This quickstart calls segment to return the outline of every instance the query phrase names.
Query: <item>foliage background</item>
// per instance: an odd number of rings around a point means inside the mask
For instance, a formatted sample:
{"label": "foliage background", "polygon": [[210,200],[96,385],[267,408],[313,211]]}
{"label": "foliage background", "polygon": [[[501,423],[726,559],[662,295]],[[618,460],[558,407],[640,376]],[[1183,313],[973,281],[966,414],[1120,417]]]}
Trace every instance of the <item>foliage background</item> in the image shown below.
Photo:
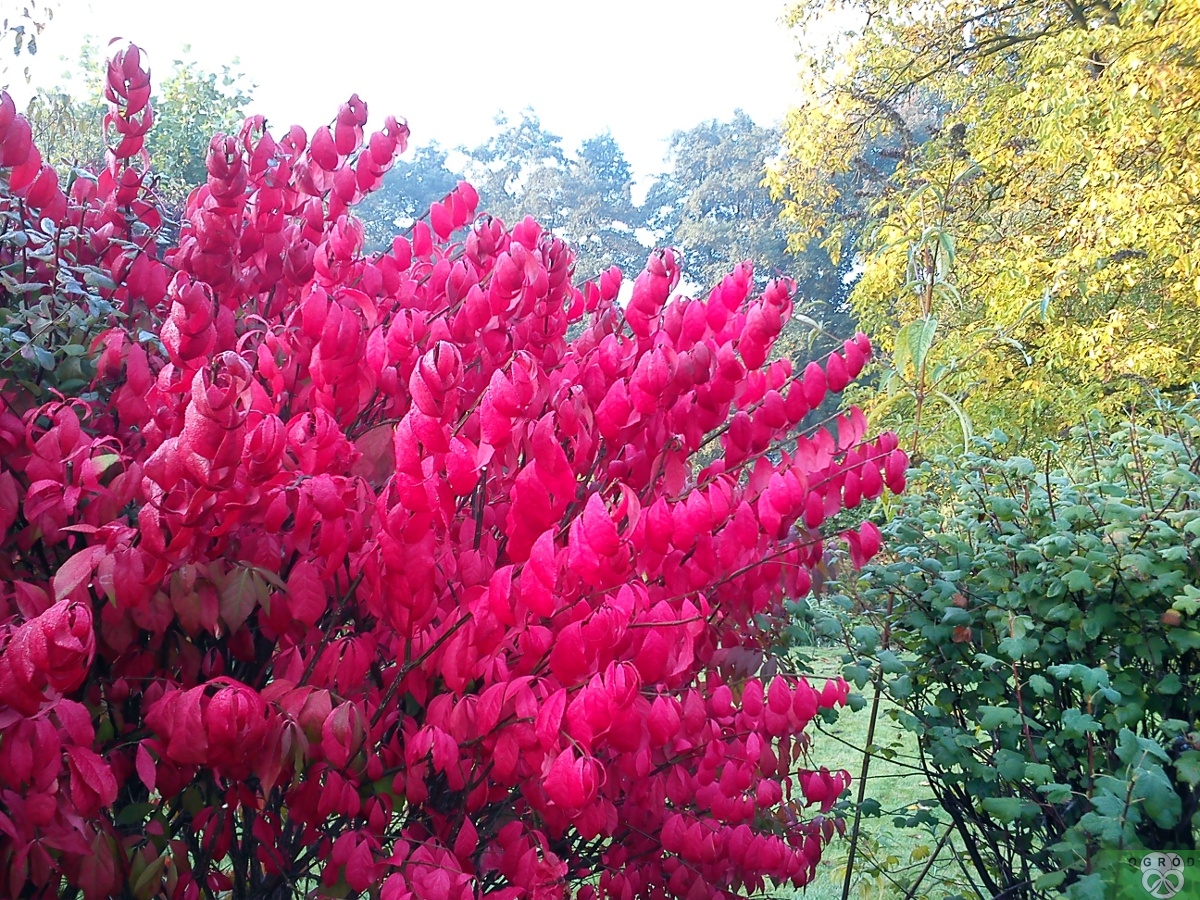
{"label": "foliage background", "polygon": [[[881,421],[905,421],[945,447],[961,436],[963,418],[983,434],[1001,426],[1019,446],[1036,447],[1043,436],[1060,436],[1093,407],[1112,414],[1139,400],[1145,387],[1184,393],[1193,375],[1197,336],[1200,160],[1196,156],[1199,14],[1192,0],[1108,4],[1105,0],[988,4],[927,0],[899,4],[855,2],[793,4],[790,21],[804,29],[834,13],[855,26],[802,59],[808,98],[786,122],[787,155],[774,168],[772,183],[801,241],[816,232],[832,254],[855,254],[863,273],[850,299],[865,328],[895,350],[888,399],[875,406]],[[939,418],[922,420],[922,405],[940,407]]]}

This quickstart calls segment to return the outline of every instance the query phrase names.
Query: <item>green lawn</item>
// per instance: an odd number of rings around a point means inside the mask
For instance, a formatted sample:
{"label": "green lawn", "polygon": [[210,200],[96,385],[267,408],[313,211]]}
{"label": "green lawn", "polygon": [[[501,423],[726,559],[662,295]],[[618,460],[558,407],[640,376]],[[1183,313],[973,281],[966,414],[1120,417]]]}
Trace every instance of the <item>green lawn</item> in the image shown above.
{"label": "green lawn", "polygon": [[[881,703],[874,738],[877,755],[871,759],[867,780],[866,798],[879,803],[879,816],[863,817],[850,894],[851,898],[885,898],[899,900],[905,896],[909,885],[924,869],[942,831],[934,835],[929,828],[898,827],[893,823],[896,816],[916,813],[921,804],[930,805],[932,795],[921,772],[916,767],[916,742],[887,713],[894,707],[886,702]],[[849,793],[856,799],[871,711],[869,687],[865,693],[869,705],[857,712],[845,708],[834,725],[819,723],[811,728],[813,738],[810,754],[812,765],[848,770],[854,779]],[[836,838],[826,851],[815,880],[799,895],[811,900],[840,900],[850,841],[851,820],[847,821],[846,838]],[[941,850],[914,896],[940,898],[964,890],[944,883],[946,878],[961,877],[952,841]],[[811,662],[819,673],[835,674],[839,669],[835,651]],[[946,817],[936,807],[931,811],[944,821]]]}

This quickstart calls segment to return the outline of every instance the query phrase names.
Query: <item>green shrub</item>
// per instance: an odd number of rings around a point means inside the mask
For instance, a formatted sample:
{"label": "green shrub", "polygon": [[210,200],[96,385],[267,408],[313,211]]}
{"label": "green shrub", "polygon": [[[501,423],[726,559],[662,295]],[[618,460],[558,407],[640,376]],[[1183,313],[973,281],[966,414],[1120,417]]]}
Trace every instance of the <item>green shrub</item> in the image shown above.
{"label": "green shrub", "polygon": [[[869,566],[835,598],[845,612],[848,675],[862,687],[876,677],[899,707],[898,719],[917,736],[924,776],[959,836],[981,893],[1009,896],[1103,896],[1114,863],[1131,848],[1195,848],[1200,822],[1200,401],[1178,406],[1159,403],[1152,415],[1111,429],[1098,419],[1037,459],[1003,456],[1005,437],[996,432],[980,454],[929,463],[885,530],[891,561]],[[829,632],[828,605],[812,613],[816,632]]]}

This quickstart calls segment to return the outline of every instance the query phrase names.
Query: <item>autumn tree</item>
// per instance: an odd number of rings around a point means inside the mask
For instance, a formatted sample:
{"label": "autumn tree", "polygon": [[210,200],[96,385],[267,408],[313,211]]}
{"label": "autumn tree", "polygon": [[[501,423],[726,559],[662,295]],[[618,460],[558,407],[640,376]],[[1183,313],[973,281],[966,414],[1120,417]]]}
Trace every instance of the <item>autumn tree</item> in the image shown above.
{"label": "autumn tree", "polygon": [[[950,441],[960,428],[1002,425],[1021,440],[1057,433],[1091,407],[1113,408],[1137,398],[1144,384],[1177,389],[1194,377],[1200,226],[1196,50],[1200,49],[1200,12],[1192,2],[1109,3],[1104,0],[994,4],[925,0],[901,4],[851,0],[793,5],[791,21],[807,29],[830,11],[854,26],[805,59],[808,99],[787,120],[787,157],[777,166],[774,182],[801,241],[821,233],[831,249],[860,253],[863,273],[851,299],[863,322],[893,353],[890,395],[877,409]],[[848,201],[864,204],[871,224],[851,248],[837,213]]]}

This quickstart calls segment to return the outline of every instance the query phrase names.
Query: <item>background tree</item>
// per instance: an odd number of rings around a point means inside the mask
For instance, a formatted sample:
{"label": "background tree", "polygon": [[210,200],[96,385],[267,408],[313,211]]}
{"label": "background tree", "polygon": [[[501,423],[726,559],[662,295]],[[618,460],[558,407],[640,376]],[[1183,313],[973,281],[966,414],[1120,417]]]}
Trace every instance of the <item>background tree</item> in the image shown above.
{"label": "background tree", "polygon": [[559,137],[546,130],[533,110],[525,110],[515,123],[501,116],[496,120],[502,130],[482,145],[449,153],[436,145],[418,150],[410,161],[400,161],[388,175],[381,192],[366,199],[357,212],[365,221],[368,245],[378,249],[398,222],[404,228],[450,190],[465,173],[478,187],[483,202],[492,214],[511,222],[531,214],[577,248],[578,275],[587,278],[615,264],[627,272],[637,271],[649,250],[643,240],[685,251],[688,280],[706,287],[743,259],[752,259],[760,282],[780,273],[795,278],[807,312],[837,333],[853,326],[845,300],[852,277],[852,257],[834,258],[815,242],[788,248],[789,232],[778,221],[779,206],[762,183],[768,162],[779,154],[779,133],[758,126],[742,112],[727,124],[713,121],[674,135],[669,169],[655,179],[642,206],[634,204],[632,171],[617,141],[608,132],[583,141],[573,154],[564,148]]}
{"label": "background tree", "polygon": [[364,222],[366,248],[373,251],[389,249],[392,238],[400,231],[411,228],[415,221],[428,213],[430,207],[453,191],[464,175],[450,167],[449,153],[435,141],[417,148],[398,160],[387,174],[379,191],[367,196],[356,209],[356,215]]}
{"label": "background tree", "polygon": [[[1195,569],[1195,409],[1158,406],[1150,387],[1189,395],[1197,330],[1196,57],[1200,28],[1193,2],[836,2],[795,4],[792,22],[807,31],[827,11],[851,25],[804,59],[807,99],[785,123],[786,153],[773,170],[772,183],[802,241],[817,233],[832,254],[857,254],[862,273],[850,300],[863,322],[891,351],[879,392],[867,405],[875,421],[896,423],[931,462],[916,471],[926,496],[887,509],[896,557],[832,600],[847,609],[848,674],[898,703],[945,821],[952,821],[980,894],[1101,896],[1112,879],[1103,850],[1131,844],[1190,846],[1195,839],[1194,606],[1187,584]],[[1098,407],[1110,415],[1072,433],[1069,428]],[[942,455],[967,443],[980,455]]]}
{"label": "background tree", "polygon": [[559,136],[545,130],[534,110],[526,108],[514,123],[501,113],[496,118],[497,131],[488,141],[468,151],[467,174],[480,193],[481,201],[496,216],[507,222],[516,222],[529,215],[553,230],[563,228],[569,214],[564,199],[565,177],[568,159]]}
{"label": "background tree", "polygon": [[667,171],[654,182],[645,200],[645,223],[659,241],[683,251],[688,277],[701,285],[711,285],[731,265],[750,258],[760,280],[790,273],[792,262],[787,256],[787,232],[778,220],[779,207],[762,184],[768,161],[780,151],[778,132],[758,125],[740,109],[729,122],[713,120],[673,134],[669,146]]}
{"label": "background tree", "polygon": [[581,276],[592,277],[615,265],[629,274],[641,269],[650,249],[641,244],[635,232],[641,222],[641,210],[634,205],[632,197],[633,178],[631,169],[620,147],[611,135],[606,132],[582,142],[575,157],[569,160],[563,185],[566,220],[562,229],[565,237],[579,248],[577,270]]}
{"label": "background tree", "polygon": [[64,72],[58,84],[52,88],[40,88],[29,101],[25,112],[39,146],[46,160],[64,172],[75,166],[99,166],[103,161],[105,149],[103,118],[107,108],[103,95],[103,59],[94,40],[87,40],[80,48],[76,57]]}
{"label": "background tree", "polygon": [[[1191,3],[1023,2],[999,4],[921,1],[899,5],[854,0],[834,6],[861,26],[807,59],[809,100],[790,116],[785,130],[788,152],[774,179],[800,232],[821,231],[834,246],[846,238],[834,219],[848,192],[868,201],[872,227],[861,232],[862,276],[851,298],[864,323],[897,351],[891,413],[938,434],[972,420],[982,429],[1004,423],[1019,442],[1059,432],[1091,407],[1116,408],[1139,396],[1143,386],[1179,387],[1193,377],[1196,328],[1200,165],[1195,137],[1200,115],[1192,99],[1200,85],[1193,60],[1200,43],[1200,19]],[[791,21],[804,28],[830,5],[796,4]],[[892,168],[872,165],[866,150],[883,138]],[[920,418],[938,403],[942,417]]]}
{"label": "background tree", "polygon": [[514,124],[501,115],[496,123],[504,129],[484,144],[466,152],[470,161],[466,169],[489,211],[509,223],[531,215],[578,249],[577,272],[580,277],[591,277],[616,264],[629,273],[639,270],[649,251],[638,242],[635,232],[640,223],[639,213],[632,201],[632,172],[617,142],[607,133],[583,141],[574,156],[562,147],[561,138],[545,130],[534,112],[526,109]]}
{"label": "background tree", "polygon": [[[236,64],[222,66],[219,72],[206,72],[195,61],[175,58],[152,99],[156,116],[163,120],[148,133],[147,144],[162,200],[169,208],[180,208],[189,191],[206,180],[205,160],[212,135],[218,132],[236,134],[241,127],[253,88],[236,69]],[[108,106],[103,93],[103,58],[94,40],[85,43],[57,87],[37,91],[25,111],[45,159],[65,171],[75,166],[98,166],[103,163],[106,141],[102,122]]]}
{"label": "background tree", "polygon": [[815,241],[796,241],[780,218],[781,206],[764,183],[769,165],[781,152],[780,135],[776,129],[756,125],[748,115],[739,110],[729,122],[713,120],[673,134],[668,155],[668,168],[652,184],[643,205],[643,223],[658,243],[678,247],[684,255],[687,279],[706,288],[729,267],[749,258],[760,281],[783,275],[795,279],[802,315],[791,321],[777,348],[779,353],[799,359],[816,350],[832,348],[832,335],[854,329],[853,317],[845,302],[852,277],[850,257],[835,259]]}
{"label": "background tree", "polygon": [[205,71],[192,60],[175,59],[166,77],[161,80],[153,100],[156,112],[161,121],[148,133],[147,146],[155,170],[160,176],[159,191],[169,206],[181,206],[189,191],[207,179],[206,160],[209,140],[217,133],[236,134],[244,121],[254,88],[236,68],[237,60],[222,66],[218,72]]}

